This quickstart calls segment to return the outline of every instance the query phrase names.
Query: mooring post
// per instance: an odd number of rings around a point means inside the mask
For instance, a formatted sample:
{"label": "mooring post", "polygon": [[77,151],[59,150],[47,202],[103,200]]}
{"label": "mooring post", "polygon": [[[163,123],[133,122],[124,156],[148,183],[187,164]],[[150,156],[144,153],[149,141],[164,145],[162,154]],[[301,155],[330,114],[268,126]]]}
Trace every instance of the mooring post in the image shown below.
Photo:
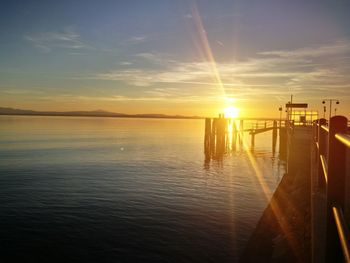
{"label": "mooring post", "polygon": [[226,146],[227,136],[228,120],[225,118],[223,118],[222,121],[222,127],[223,125],[222,132],[223,132],[222,137],[222,150],[224,154],[226,151]]}
{"label": "mooring post", "polygon": [[251,148],[253,151],[255,144],[255,134],[253,131],[251,134]]}
{"label": "mooring post", "polygon": [[273,154],[275,153],[277,141],[277,121],[275,120],[274,119],[273,124],[272,140],[272,148]]}
{"label": "mooring post", "polygon": [[211,123],[211,118],[206,118],[205,121],[205,128],[204,145],[204,150],[206,158],[207,159],[211,158],[210,157],[211,151],[211,134],[212,130]]}
{"label": "mooring post", "polygon": [[345,185],[346,163],[346,149],[344,145],[334,137],[338,133],[346,133],[347,129],[347,118],[343,116],[335,116],[330,119],[329,127],[328,148],[328,166],[327,189],[327,221],[326,244],[326,262],[339,262],[343,261],[343,257],[333,213],[333,206],[338,206],[344,209],[345,195]]}
{"label": "mooring post", "polygon": [[217,127],[216,144],[216,156],[220,157],[224,152],[225,148],[225,126],[226,120],[223,118],[219,118],[218,120]]}
{"label": "mooring post", "polygon": [[237,133],[237,129],[235,120],[233,120],[232,127],[232,150],[235,151],[236,149],[236,145]]}
{"label": "mooring post", "polygon": [[319,121],[318,130],[318,155],[317,159],[318,161],[318,169],[317,167],[318,173],[318,186],[320,187],[324,187],[325,185],[325,181],[321,159],[320,160],[321,155],[325,156],[326,154],[326,139],[328,138],[328,134],[327,133],[322,127],[322,125],[325,125],[327,121],[323,118],[322,117]]}
{"label": "mooring post", "polygon": [[230,139],[229,141],[229,136],[230,136],[228,132],[229,131],[229,127],[231,124],[231,119],[225,119],[225,152],[228,152],[230,147],[229,143]]}
{"label": "mooring post", "polygon": [[211,151],[211,155],[213,156],[215,155],[216,145],[216,139],[217,129],[217,125],[218,119],[216,118],[214,118],[212,123],[212,127],[210,143],[211,145],[210,147]]}
{"label": "mooring post", "polygon": [[222,151],[222,154],[224,154],[226,150],[226,139],[227,123],[227,119],[223,117],[221,121],[222,121],[222,136],[221,134],[222,138],[221,144],[222,143],[221,147]]}
{"label": "mooring post", "polygon": [[286,160],[287,150],[287,137],[286,132],[287,128],[285,127],[281,127],[279,130],[279,150],[281,159]]}
{"label": "mooring post", "polygon": [[243,132],[244,127],[244,123],[242,118],[240,121],[240,125],[239,126],[240,132]]}
{"label": "mooring post", "polygon": [[244,131],[244,124],[243,119],[240,120],[239,129],[239,145],[240,151],[243,147],[243,143]]}

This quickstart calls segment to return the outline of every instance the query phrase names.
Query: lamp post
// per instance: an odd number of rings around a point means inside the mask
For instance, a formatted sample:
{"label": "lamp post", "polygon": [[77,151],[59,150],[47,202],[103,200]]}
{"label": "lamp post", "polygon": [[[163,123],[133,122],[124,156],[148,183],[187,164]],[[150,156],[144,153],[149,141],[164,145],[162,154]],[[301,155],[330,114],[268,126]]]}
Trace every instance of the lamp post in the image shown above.
{"label": "lamp post", "polygon": [[324,104],[327,102],[325,101],[329,101],[329,120],[331,119],[332,113],[332,102],[335,101],[337,105],[338,104],[340,103],[338,99],[325,99],[321,102]]}
{"label": "lamp post", "polygon": [[279,126],[281,129],[281,125],[282,111],[282,106],[279,107],[280,117],[279,122]]}

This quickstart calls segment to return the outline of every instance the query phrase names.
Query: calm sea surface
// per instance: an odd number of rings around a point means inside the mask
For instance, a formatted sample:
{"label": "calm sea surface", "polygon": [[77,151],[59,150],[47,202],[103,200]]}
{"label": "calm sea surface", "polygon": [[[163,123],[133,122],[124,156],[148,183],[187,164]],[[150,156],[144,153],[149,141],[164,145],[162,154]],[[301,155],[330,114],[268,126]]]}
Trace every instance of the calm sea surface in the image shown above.
{"label": "calm sea surface", "polygon": [[[257,135],[253,154],[239,147],[220,161],[205,163],[203,154],[204,120],[123,119],[117,118],[0,116],[0,262],[54,262],[235,262],[268,202],[269,197],[278,184],[284,172],[284,165],[272,153],[271,132]],[[244,139],[249,144],[250,138],[247,134]]]}

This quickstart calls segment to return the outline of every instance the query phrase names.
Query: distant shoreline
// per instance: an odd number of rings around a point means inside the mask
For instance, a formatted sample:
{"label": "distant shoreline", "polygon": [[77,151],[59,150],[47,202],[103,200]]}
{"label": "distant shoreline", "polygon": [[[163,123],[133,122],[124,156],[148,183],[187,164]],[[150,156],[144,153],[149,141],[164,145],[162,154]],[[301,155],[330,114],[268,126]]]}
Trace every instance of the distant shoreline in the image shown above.
{"label": "distant shoreline", "polygon": [[[145,119],[174,119],[203,120],[207,118],[209,118],[213,119],[213,117],[202,117],[196,116],[192,117],[182,116],[177,117],[175,116],[154,116],[124,115],[120,116],[100,115],[89,115],[59,114],[16,114],[0,113],[0,116],[32,116],[53,117],[87,117],[108,118],[131,118],[138,119],[136,118]],[[250,120],[254,120],[271,121],[276,120],[280,120],[276,118],[270,118],[258,117],[256,118],[235,118],[235,120],[245,120],[249,121]]]}
{"label": "distant shoreline", "polygon": [[39,111],[27,110],[8,108],[0,107],[0,115],[15,116],[51,116],[74,117],[103,117],[126,118],[151,118],[156,119],[154,118],[163,119],[203,119],[206,117],[194,116],[171,115],[159,114],[129,114],[109,112],[100,110],[92,111],[69,111],[65,112],[47,111]]}
{"label": "distant shoreline", "polygon": [[[51,111],[53,112],[40,111],[26,110],[0,107],[0,116],[47,116],[76,117],[98,117],[121,118],[140,118],[147,119],[145,118],[154,119],[200,119],[202,120],[208,118],[214,118],[212,117],[190,116],[175,115],[155,114],[132,114],[116,113],[98,110],[96,111],[75,111],[59,112]],[[265,121],[274,120],[279,120],[279,118],[273,118],[269,117],[269,118],[264,117],[246,118],[241,117],[239,118],[234,118],[237,120],[267,120]]]}
{"label": "distant shoreline", "polygon": [[116,115],[117,116],[105,115],[84,115],[64,114],[44,114],[37,113],[39,114],[34,114],[8,113],[0,113],[0,116],[32,116],[53,117],[87,117],[108,118],[129,118],[156,119],[205,119],[205,117],[194,117],[178,116],[180,117],[172,116],[148,116],[128,115],[124,115],[120,116]]}

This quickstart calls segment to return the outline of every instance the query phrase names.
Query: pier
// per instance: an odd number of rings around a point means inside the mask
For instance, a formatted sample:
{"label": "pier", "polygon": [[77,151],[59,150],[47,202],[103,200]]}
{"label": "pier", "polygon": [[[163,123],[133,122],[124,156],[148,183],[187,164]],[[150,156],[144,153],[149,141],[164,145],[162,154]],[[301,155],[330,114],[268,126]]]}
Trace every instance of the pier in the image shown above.
{"label": "pier", "polygon": [[278,129],[284,130],[284,121],[273,119],[241,119],[225,118],[222,114],[217,118],[213,118],[215,119],[207,118],[205,120],[204,152],[207,160],[221,158],[226,153],[230,151],[235,151],[237,144],[242,145],[243,138],[247,133],[251,138],[251,147],[253,150],[255,143],[255,136],[261,133],[267,132],[272,130],[272,149],[274,153],[277,142]]}
{"label": "pier", "polygon": [[274,150],[278,136],[280,141],[279,157],[286,160],[286,172],[263,214],[242,255],[241,262],[350,262],[349,228],[350,216],[350,126],[346,116],[334,116],[328,121],[324,119],[306,119],[298,117],[298,121],[294,118],[287,118],[283,121],[273,120],[249,120],[249,126],[247,120],[240,119],[234,120],[221,117],[213,119],[206,119],[205,124],[204,152],[206,158],[220,158],[226,153],[235,149],[235,144],[245,136],[251,136],[251,147],[255,147],[255,135],[272,130],[272,146]]}

